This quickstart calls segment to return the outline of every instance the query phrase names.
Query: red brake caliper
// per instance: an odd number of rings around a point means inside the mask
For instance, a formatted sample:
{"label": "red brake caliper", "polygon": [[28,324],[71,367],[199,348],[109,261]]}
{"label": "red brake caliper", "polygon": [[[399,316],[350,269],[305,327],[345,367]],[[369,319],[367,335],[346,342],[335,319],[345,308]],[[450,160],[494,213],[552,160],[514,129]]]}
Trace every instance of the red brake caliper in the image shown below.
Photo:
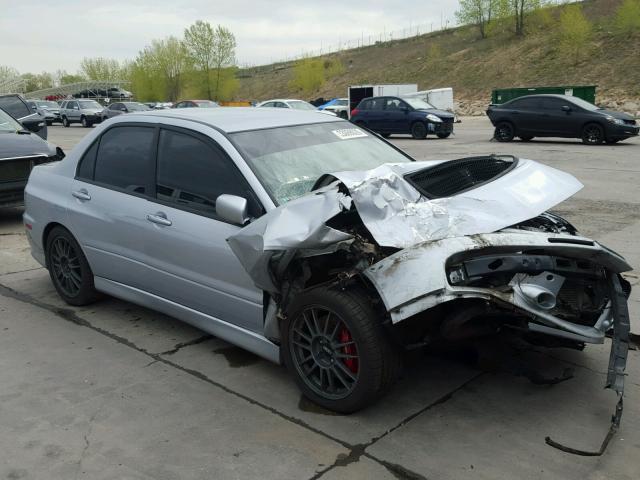
{"label": "red brake caliper", "polygon": [[[342,361],[350,371],[357,374],[358,368],[358,358],[347,358]],[[349,331],[345,326],[339,331],[339,339],[340,343],[347,343],[353,341],[353,340]],[[343,353],[349,355],[356,355],[356,349],[354,344],[350,344],[343,347],[342,348]]]}

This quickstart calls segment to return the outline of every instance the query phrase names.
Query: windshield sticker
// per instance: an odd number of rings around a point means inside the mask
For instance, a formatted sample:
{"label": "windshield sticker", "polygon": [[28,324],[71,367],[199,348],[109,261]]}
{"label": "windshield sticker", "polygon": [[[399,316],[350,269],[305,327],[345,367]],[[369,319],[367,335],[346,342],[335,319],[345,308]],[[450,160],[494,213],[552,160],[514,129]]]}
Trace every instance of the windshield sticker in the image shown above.
{"label": "windshield sticker", "polygon": [[345,129],[333,130],[331,131],[339,138],[343,140],[355,138],[367,137],[368,135],[363,131],[357,128],[349,128]]}

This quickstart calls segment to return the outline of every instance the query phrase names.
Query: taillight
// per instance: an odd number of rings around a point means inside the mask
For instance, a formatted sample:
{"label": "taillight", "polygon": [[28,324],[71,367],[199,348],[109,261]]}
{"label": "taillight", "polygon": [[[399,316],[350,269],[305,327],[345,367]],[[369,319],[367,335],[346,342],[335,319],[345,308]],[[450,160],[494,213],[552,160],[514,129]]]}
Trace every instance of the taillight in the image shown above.
{"label": "taillight", "polygon": [[357,115],[359,112],[360,111],[356,108],[354,108],[351,112],[351,116]]}

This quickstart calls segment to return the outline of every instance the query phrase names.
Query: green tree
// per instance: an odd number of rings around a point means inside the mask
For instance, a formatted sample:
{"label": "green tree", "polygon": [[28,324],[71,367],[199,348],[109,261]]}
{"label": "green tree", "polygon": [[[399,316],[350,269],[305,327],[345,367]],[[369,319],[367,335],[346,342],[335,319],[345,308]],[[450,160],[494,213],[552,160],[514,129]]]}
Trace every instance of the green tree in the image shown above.
{"label": "green tree", "polygon": [[213,27],[207,22],[197,20],[194,24],[187,28],[184,33],[184,43],[194,65],[200,69],[206,84],[206,94],[208,99],[212,99],[211,84],[211,72],[214,66],[214,60],[216,44],[215,43],[215,33]]}
{"label": "green tree", "polygon": [[587,50],[587,44],[592,32],[592,26],[583,13],[581,4],[571,4],[563,7],[560,15],[559,26],[559,43],[561,51],[573,56],[576,63],[580,60],[580,52]]}
{"label": "green tree", "polygon": [[460,0],[459,9],[455,14],[458,22],[464,25],[474,25],[478,27],[481,38],[486,38],[487,34],[487,27],[490,23],[497,7],[497,0]]}
{"label": "green tree", "polygon": [[619,7],[616,12],[615,26],[618,33],[626,35],[640,31],[640,0],[625,0]]}
{"label": "green tree", "polygon": [[235,54],[236,42],[235,37],[231,31],[222,26],[218,25],[214,32],[213,64],[216,70],[216,86],[215,99],[219,100],[222,86],[221,82],[224,78],[223,73],[224,68],[235,66]]}
{"label": "green tree", "polygon": [[20,76],[25,81],[24,88],[24,92],[31,92],[47,88],[51,88],[53,85],[53,77],[50,73],[44,72],[40,74],[25,73]]}
{"label": "green tree", "polygon": [[313,58],[307,57],[297,61],[293,68],[293,78],[290,83],[290,87],[300,91],[307,95],[308,95],[317,90],[324,84],[325,78],[325,71],[323,61],[319,57]]}
{"label": "green tree", "polygon": [[190,68],[190,61],[184,43],[175,37],[171,36],[165,39],[152,41],[151,45],[147,46],[139,56],[139,64],[148,69],[149,75],[148,79],[152,82],[154,91],[158,91],[160,84],[164,93],[164,98],[173,101],[177,100],[181,92],[185,74]]}
{"label": "green tree", "polygon": [[117,60],[101,57],[88,58],[84,57],[80,65],[80,70],[84,76],[89,80],[100,81],[106,81],[121,80],[121,68],[120,64]]}

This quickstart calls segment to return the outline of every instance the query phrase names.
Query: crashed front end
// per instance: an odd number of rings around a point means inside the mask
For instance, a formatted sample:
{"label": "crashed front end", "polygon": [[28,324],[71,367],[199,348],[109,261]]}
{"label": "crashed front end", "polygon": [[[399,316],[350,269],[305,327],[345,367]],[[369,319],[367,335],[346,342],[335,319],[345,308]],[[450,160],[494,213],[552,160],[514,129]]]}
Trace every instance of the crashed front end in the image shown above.
{"label": "crashed front end", "polygon": [[265,335],[278,341],[276,313],[286,314],[287,300],[299,291],[319,283],[333,283],[344,288],[357,279],[373,291],[373,300],[381,301],[391,330],[411,325],[402,343],[425,344],[436,339],[455,340],[496,332],[507,327],[533,337],[551,338],[564,345],[602,344],[609,333],[613,338],[607,385],[622,396],[629,333],[628,298],[631,286],[619,274],[632,269],[623,257],[592,240],[579,235],[571,223],[547,211],[579,191],[583,185],[571,175],[533,161],[508,157],[485,156],[450,161],[384,165],[374,170],[338,172],[326,176],[317,183],[319,189],[275,209],[229,238],[229,244],[258,286],[271,294],[272,306],[266,320]]}

